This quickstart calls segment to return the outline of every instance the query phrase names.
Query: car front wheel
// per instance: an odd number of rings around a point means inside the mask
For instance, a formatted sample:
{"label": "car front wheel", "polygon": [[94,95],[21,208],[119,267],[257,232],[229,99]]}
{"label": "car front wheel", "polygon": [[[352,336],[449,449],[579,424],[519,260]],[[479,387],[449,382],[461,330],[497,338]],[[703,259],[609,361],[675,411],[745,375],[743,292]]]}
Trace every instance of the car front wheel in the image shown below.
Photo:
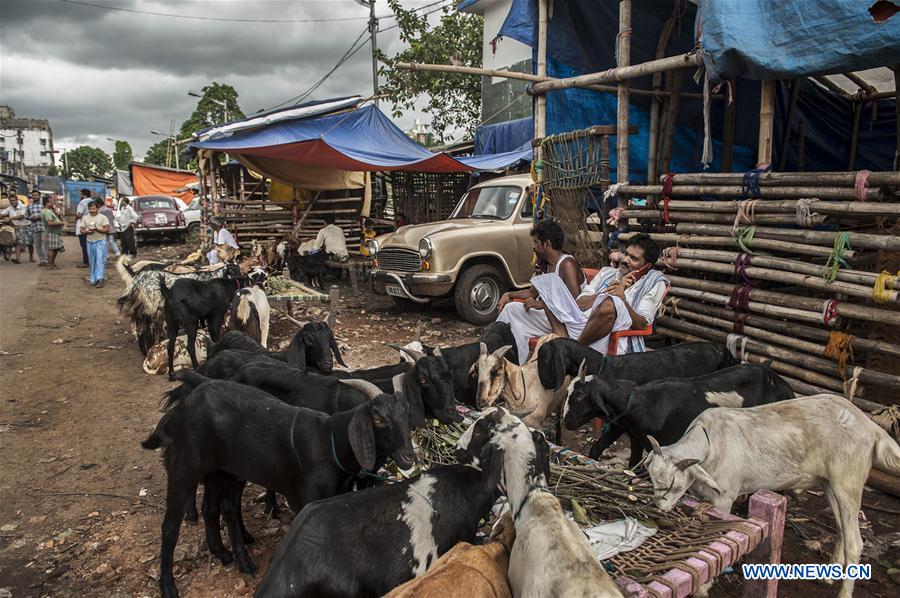
{"label": "car front wheel", "polygon": [[459,278],[455,287],[454,298],[457,313],[466,321],[477,326],[482,326],[493,321],[496,317],[497,305],[505,287],[502,274],[493,266],[483,264],[479,264],[466,269]]}

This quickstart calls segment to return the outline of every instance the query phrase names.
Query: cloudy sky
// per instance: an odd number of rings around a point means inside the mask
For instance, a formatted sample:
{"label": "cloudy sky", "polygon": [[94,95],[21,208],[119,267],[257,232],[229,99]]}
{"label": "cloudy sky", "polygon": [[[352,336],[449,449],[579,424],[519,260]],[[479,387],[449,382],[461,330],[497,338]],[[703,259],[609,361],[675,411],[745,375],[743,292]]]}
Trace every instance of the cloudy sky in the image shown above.
{"label": "cloudy sky", "polygon": [[[10,104],[18,116],[50,119],[57,148],[65,149],[88,143],[112,151],[110,137],[129,141],[138,158],[159,138],[149,133],[153,129],[167,131],[173,118],[177,127],[192,112],[197,99],[186,95],[215,80],[236,87],[242,109],[247,114],[279,104],[307,89],[335,64],[367,26],[368,9],[351,0],[83,0],[100,8],[65,0],[0,0],[0,104]],[[372,92],[370,46],[366,46],[332,75],[312,97],[323,98]],[[378,34],[378,45],[390,53],[401,49],[396,27]],[[227,19],[276,20],[280,22],[243,22],[157,16],[116,9]],[[441,7],[432,0],[404,0],[402,5],[427,12]],[[376,15],[389,15],[387,0],[376,0]],[[408,114],[395,122],[408,129],[418,114]],[[396,23],[391,17],[380,20],[381,30]],[[293,20],[320,20],[312,23],[286,22]]]}

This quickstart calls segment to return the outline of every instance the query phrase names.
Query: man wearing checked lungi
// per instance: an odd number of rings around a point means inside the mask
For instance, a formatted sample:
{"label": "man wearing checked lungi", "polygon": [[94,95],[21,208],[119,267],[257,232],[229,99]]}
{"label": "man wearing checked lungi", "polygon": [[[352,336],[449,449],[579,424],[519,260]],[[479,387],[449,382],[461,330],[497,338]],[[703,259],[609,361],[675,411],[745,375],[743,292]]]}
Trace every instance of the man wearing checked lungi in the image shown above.
{"label": "man wearing checked lungi", "polygon": [[[519,308],[505,315],[509,307],[504,308],[497,320],[509,322],[516,340],[521,364],[526,361],[529,338],[552,332],[564,338],[571,338],[604,354],[608,351],[609,335],[616,331],[645,328],[652,323],[666,292],[668,281],[661,272],[651,269],[659,256],[659,247],[648,235],[640,234],[629,239],[618,268],[608,267],[601,269],[591,282],[582,285],[576,294],[558,275],[549,273],[533,277],[530,291],[538,296],[542,308],[539,313],[529,314],[527,309]],[[642,337],[626,337],[619,339],[618,353],[641,352],[645,349]]]}

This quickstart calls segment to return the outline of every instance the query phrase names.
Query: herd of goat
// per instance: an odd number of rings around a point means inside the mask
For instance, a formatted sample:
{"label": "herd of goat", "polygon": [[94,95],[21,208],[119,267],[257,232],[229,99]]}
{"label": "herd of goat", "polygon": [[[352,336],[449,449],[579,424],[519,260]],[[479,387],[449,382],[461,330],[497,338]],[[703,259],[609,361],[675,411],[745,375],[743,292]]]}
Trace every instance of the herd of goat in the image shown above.
{"label": "herd of goat", "polygon": [[[240,500],[247,481],[267,488],[266,509],[275,512],[277,492],[297,515],[271,560],[256,596],[621,596],[620,590],[591,552],[591,547],[548,488],[550,450],[541,429],[551,415],[573,430],[598,417],[607,422],[589,454],[596,459],[623,433],[631,440],[630,466],[647,468],[661,509],[670,510],[687,491],[728,512],[737,496],[759,490],[797,490],[822,484],[838,525],[833,563],[858,563],[862,546],[857,517],[864,483],[872,465],[900,475],[900,446],[845,398],[829,395],[800,398],[766,365],[737,364],[725,346],[707,342],[682,343],[652,352],[607,357],[568,339],[544,337],[526,364],[518,367],[514,340],[506,323],[489,324],[475,343],[433,349],[418,342],[399,348],[401,361],[365,370],[336,370],[335,363],[346,367],[331,329],[323,322],[305,322],[282,351],[267,349],[269,309],[259,285],[266,272],[226,266],[215,271],[172,274],[152,263],[119,266],[126,285],[119,306],[130,316],[142,349],[149,353],[166,334],[167,372],[181,384],[165,393],[162,417],[142,447],[162,450],[167,479],[166,509],[162,524],[159,585],[163,597],[177,596],[172,560],[183,518],[197,521],[196,490],[203,484],[202,514],[209,551],[224,564],[234,562],[242,573],[256,571],[245,546],[254,540],[244,526]],[[396,483],[381,473],[389,460],[405,472],[417,464],[412,434],[432,418],[446,424],[463,422],[460,404],[481,412],[455,446],[459,464],[433,467]],[[474,545],[477,530],[502,494],[509,505],[484,545]],[[851,596],[854,581],[846,579],[839,595]],[[199,359],[194,350],[199,334],[206,360]],[[222,542],[221,523],[228,530],[231,550]],[[219,335],[230,310],[229,331]]]}

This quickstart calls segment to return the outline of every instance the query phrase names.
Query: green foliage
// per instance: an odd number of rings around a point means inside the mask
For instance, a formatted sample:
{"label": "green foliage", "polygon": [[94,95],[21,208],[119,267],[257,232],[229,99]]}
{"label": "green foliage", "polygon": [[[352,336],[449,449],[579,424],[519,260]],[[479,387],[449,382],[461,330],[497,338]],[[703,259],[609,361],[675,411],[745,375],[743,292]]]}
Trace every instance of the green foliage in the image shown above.
{"label": "green foliage", "polygon": [[66,162],[68,170],[68,175],[71,179],[78,180],[85,180],[92,177],[96,177],[109,178],[113,173],[113,164],[109,155],[100,148],[88,146],[81,146],[66,153]]}
{"label": "green foliage", "polygon": [[401,70],[394,67],[398,62],[412,62],[482,67],[483,18],[479,16],[462,13],[451,7],[445,8],[438,24],[431,30],[426,17],[401,7],[399,0],[387,0],[399,26],[401,40],[410,47],[390,58],[379,51],[382,81],[380,92],[386,95],[392,104],[394,117],[399,117],[405,111],[414,109],[421,98],[428,100],[423,110],[432,118],[430,125],[442,141],[451,129],[464,129],[470,136],[479,123],[481,103],[481,78],[472,75]]}
{"label": "green foliage", "polygon": [[133,153],[130,144],[126,141],[117,140],[115,143],[115,147],[113,157],[113,162],[116,169],[127,170],[133,158]]}
{"label": "green foliage", "polygon": [[[207,127],[244,118],[245,114],[241,111],[238,101],[238,92],[230,85],[213,82],[211,84],[202,88],[202,97],[198,100],[196,108],[191,115],[181,126],[178,138],[183,139],[190,136]],[[212,100],[227,102],[225,107]],[[227,120],[225,116],[225,109],[227,105]]]}
{"label": "green foliage", "polygon": [[59,169],[54,165],[50,165],[47,172],[47,176],[59,176]]}
{"label": "green foliage", "polygon": [[[148,148],[144,158],[143,162],[147,164],[162,166],[167,166],[166,161],[167,152],[172,142],[167,138],[160,140]],[[170,161],[174,163],[174,159],[170,157]]]}

